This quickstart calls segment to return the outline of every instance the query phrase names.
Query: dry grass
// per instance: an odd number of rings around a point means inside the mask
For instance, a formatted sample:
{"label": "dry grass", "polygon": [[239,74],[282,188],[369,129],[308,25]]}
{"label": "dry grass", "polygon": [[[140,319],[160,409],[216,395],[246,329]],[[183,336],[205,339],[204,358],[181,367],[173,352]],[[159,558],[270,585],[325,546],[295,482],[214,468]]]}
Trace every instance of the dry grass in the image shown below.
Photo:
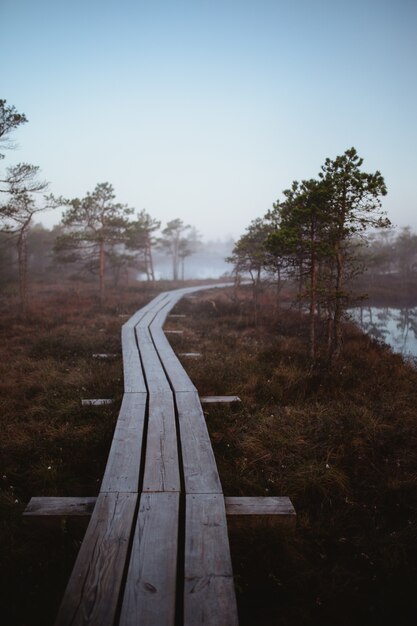
{"label": "dry grass", "polygon": [[189,313],[186,325],[193,342],[187,348],[202,351],[203,359],[183,362],[201,394],[237,394],[244,400],[241,406],[206,408],[207,420],[225,493],[229,495],[290,495],[298,513],[298,531],[290,537],[274,531],[256,536],[243,533],[232,538],[234,567],[238,585],[241,624],[328,625],[411,624],[415,614],[415,595],[411,588],[416,574],[417,506],[417,372],[404,364],[400,357],[375,344],[352,326],[345,327],[344,356],[333,371],[312,370],[306,358],[306,321],[296,311],[282,310],[274,320],[271,306],[265,306],[262,322],[255,326],[249,313],[237,318],[232,303],[216,301],[212,306],[207,301],[179,304],[178,311]]}
{"label": "dry grass", "polygon": [[[132,313],[152,297],[151,293],[136,291],[110,294],[103,310],[81,285],[77,290],[40,286],[29,316],[25,319],[18,318],[14,302],[6,301],[0,314],[0,394],[1,428],[0,485],[0,568],[2,608],[1,622],[10,626],[44,626],[53,623],[68,575],[82,538],[83,529],[39,529],[23,522],[21,515],[31,496],[96,495],[102,477],[123,388],[121,358],[98,361],[91,356],[95,353],[120,353],[120,328],[123,321],[119,314]],[[81,407],[81,398],[112,397],[117,403],[100,407]]]}
{"label": "dry grass", "polygon": [[[241,532],[232,536],[232,552],[242,625],[325,626],[379,626],[386,623],[408,626],[415,615],[417,464],[416,432],[417,373],[403,364],[401,358],[374,344],[353,327],[345,328],[344,355],[335,371],[312,370],[306,359],[307,327],[300,313],[286,309],[275,311],[272,300],[266,293],[258,325],[254,324],[250,303],[242,294],[239,302],[230,293],[202,293],[197,300],[182,300],[176,311],[189,317],[169,320],[169,328],[183,328],[186,333],[169,337],[178,352],[199,351],[203,358],[182,360],[201,395],[237,394],[243,399],[242,405],[204,407],[225,493],[229,495],[289,495],[299,513],[296,533],[280,531]],[[25,527],[20,514],[31,495],[95,495],[101,479],[119,405],[81,408],[81,397],[122,397],[121,360],[93,361],[91,353],[120,352],[120,314],[134,312],[155,294],[133,290],[110,295],[104,311],[80,286],[69,292],[41,286],[29,319],[18,319],[10,302],[2,309],[0,319],[1,458],[0,477],[0,527],[2,622],[10,626],[46,626],[52,623],[82,536],[81,529],[44,530]]]}

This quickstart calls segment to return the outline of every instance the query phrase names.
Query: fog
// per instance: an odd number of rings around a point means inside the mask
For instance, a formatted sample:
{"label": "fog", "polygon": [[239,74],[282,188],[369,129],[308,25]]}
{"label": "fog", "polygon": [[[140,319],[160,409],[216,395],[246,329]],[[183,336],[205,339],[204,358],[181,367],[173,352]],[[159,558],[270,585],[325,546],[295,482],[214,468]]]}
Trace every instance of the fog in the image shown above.
{"label": "fog", "polygon": [[[205,242],[201,244],[198,251],[184,259],[184,265],[181,269],[181,278],[186,279],[200,279],[219,278],[226,274],[231,272],[233,268],[232,264],[226,262],[225,258],[231,255],[234,244],[232,239]],[[153,254],[155,274],[155,279],[171,279],[173,272],[171,259],[160,252],[156,251]],[[140,274],[138,278],[144,278]]]}

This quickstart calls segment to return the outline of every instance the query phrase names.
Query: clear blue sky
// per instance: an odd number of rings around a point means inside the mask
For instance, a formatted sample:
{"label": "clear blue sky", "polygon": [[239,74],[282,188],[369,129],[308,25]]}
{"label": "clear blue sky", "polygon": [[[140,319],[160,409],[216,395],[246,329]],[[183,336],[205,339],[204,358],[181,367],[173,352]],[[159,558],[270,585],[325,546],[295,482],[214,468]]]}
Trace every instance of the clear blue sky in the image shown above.
{"label": "clear blue sky", "polygon": [[[315,177],[327,156],[333,158],[353,145],[364,159],[365,171],[381,170],[390,192],[383,203],[395,224],[417,226],[417,2],[413,0],[210,0],[0,0],[0,96],[26,114],[30,122],[14,133],[19,148],[8,152],[2,167],[24,160],[40,166],[52,192],[69,197],[82,196],[99,182],[112,182],[119,200],[164,221],[178,217],[198,228],[206,238],[239,236],[252,219],[262,216],[294,179]],[[59,221],[59,215],[44,218],[46,225]]]}

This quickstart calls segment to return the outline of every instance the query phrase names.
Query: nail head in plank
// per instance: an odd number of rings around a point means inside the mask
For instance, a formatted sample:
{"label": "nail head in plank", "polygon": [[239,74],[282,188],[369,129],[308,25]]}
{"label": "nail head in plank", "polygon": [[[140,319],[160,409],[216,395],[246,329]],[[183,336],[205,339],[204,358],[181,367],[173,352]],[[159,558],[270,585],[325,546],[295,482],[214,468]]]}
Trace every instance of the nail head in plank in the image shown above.
{"label": "nail head in plank", "polygon": [[87,624],[105,626],[113,626],[119,598],[137,499],[137,494],[121,494],[107,493],[99,496],[71,575],[56,621],[54,626],[79,626]]}
{"label": "nail head in plank", "polygon": [[155,626],[159,624],[166,626],[173,626],[175,621],[175,613],[179,509],[179,493],[151,493],[142,494],[133,542],[130,562],[126,582],[119,626],[135,626],[139,624],[146,626]]}
{"label": "nail head in plank", "polygon": [[238,622],[231,559],[228,538],[223,494],[196,494],[186,496],[185,566],[184,611],[184,626],[216,626],[220,625],[237,626]]}

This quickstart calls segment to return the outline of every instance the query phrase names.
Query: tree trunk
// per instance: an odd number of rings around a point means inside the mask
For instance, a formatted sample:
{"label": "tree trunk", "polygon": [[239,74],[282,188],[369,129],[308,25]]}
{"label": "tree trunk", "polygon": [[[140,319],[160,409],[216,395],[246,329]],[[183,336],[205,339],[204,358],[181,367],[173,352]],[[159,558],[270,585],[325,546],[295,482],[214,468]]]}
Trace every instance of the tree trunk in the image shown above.
{"label": "tree trunk", "polygon": [[27,253],[26,228],[23,228],[19,233],[17,244],[18,254],[19,291],[21,314],[25,316],[27,312],[28,300],[27,275]]}
{"label": "tree trunk", "polygon": [[173,269],[173,279],[174,281],[178,281],[179,266],[178,249],[178,245],[175,241],[172,255]]}
{"label": "tree trunk", "polygon": [[151,245],[149,241],[148,241],[145,252],[146,257],[146,261],[147,273],[148,280],[155,281],[155,278],[153,262]]}
{"label": "tree trunk", "polygon": [[311,255],[310,285],[310,327],[309,331],[310,337],[310,357],[313,362],[316,358],[316,293],[317,273],[315,252],[313,247]]}
{"label": "tree trunk", "polygon": [[105,268],[104,245],[104,240],[100,238],[99,247],[99,282],[100,300],[100,304],[103,304],[104,300],[104,278]]}
{"label": "tree trunk", "polygon": [[340,356],[342,339],[341,336],[341,322],[343,310],[342,298],[343,280],[343,255],[339,243],[336,248],[336,267],[335,298],[332,329],[329,358],[329,363],[334,362]]}

